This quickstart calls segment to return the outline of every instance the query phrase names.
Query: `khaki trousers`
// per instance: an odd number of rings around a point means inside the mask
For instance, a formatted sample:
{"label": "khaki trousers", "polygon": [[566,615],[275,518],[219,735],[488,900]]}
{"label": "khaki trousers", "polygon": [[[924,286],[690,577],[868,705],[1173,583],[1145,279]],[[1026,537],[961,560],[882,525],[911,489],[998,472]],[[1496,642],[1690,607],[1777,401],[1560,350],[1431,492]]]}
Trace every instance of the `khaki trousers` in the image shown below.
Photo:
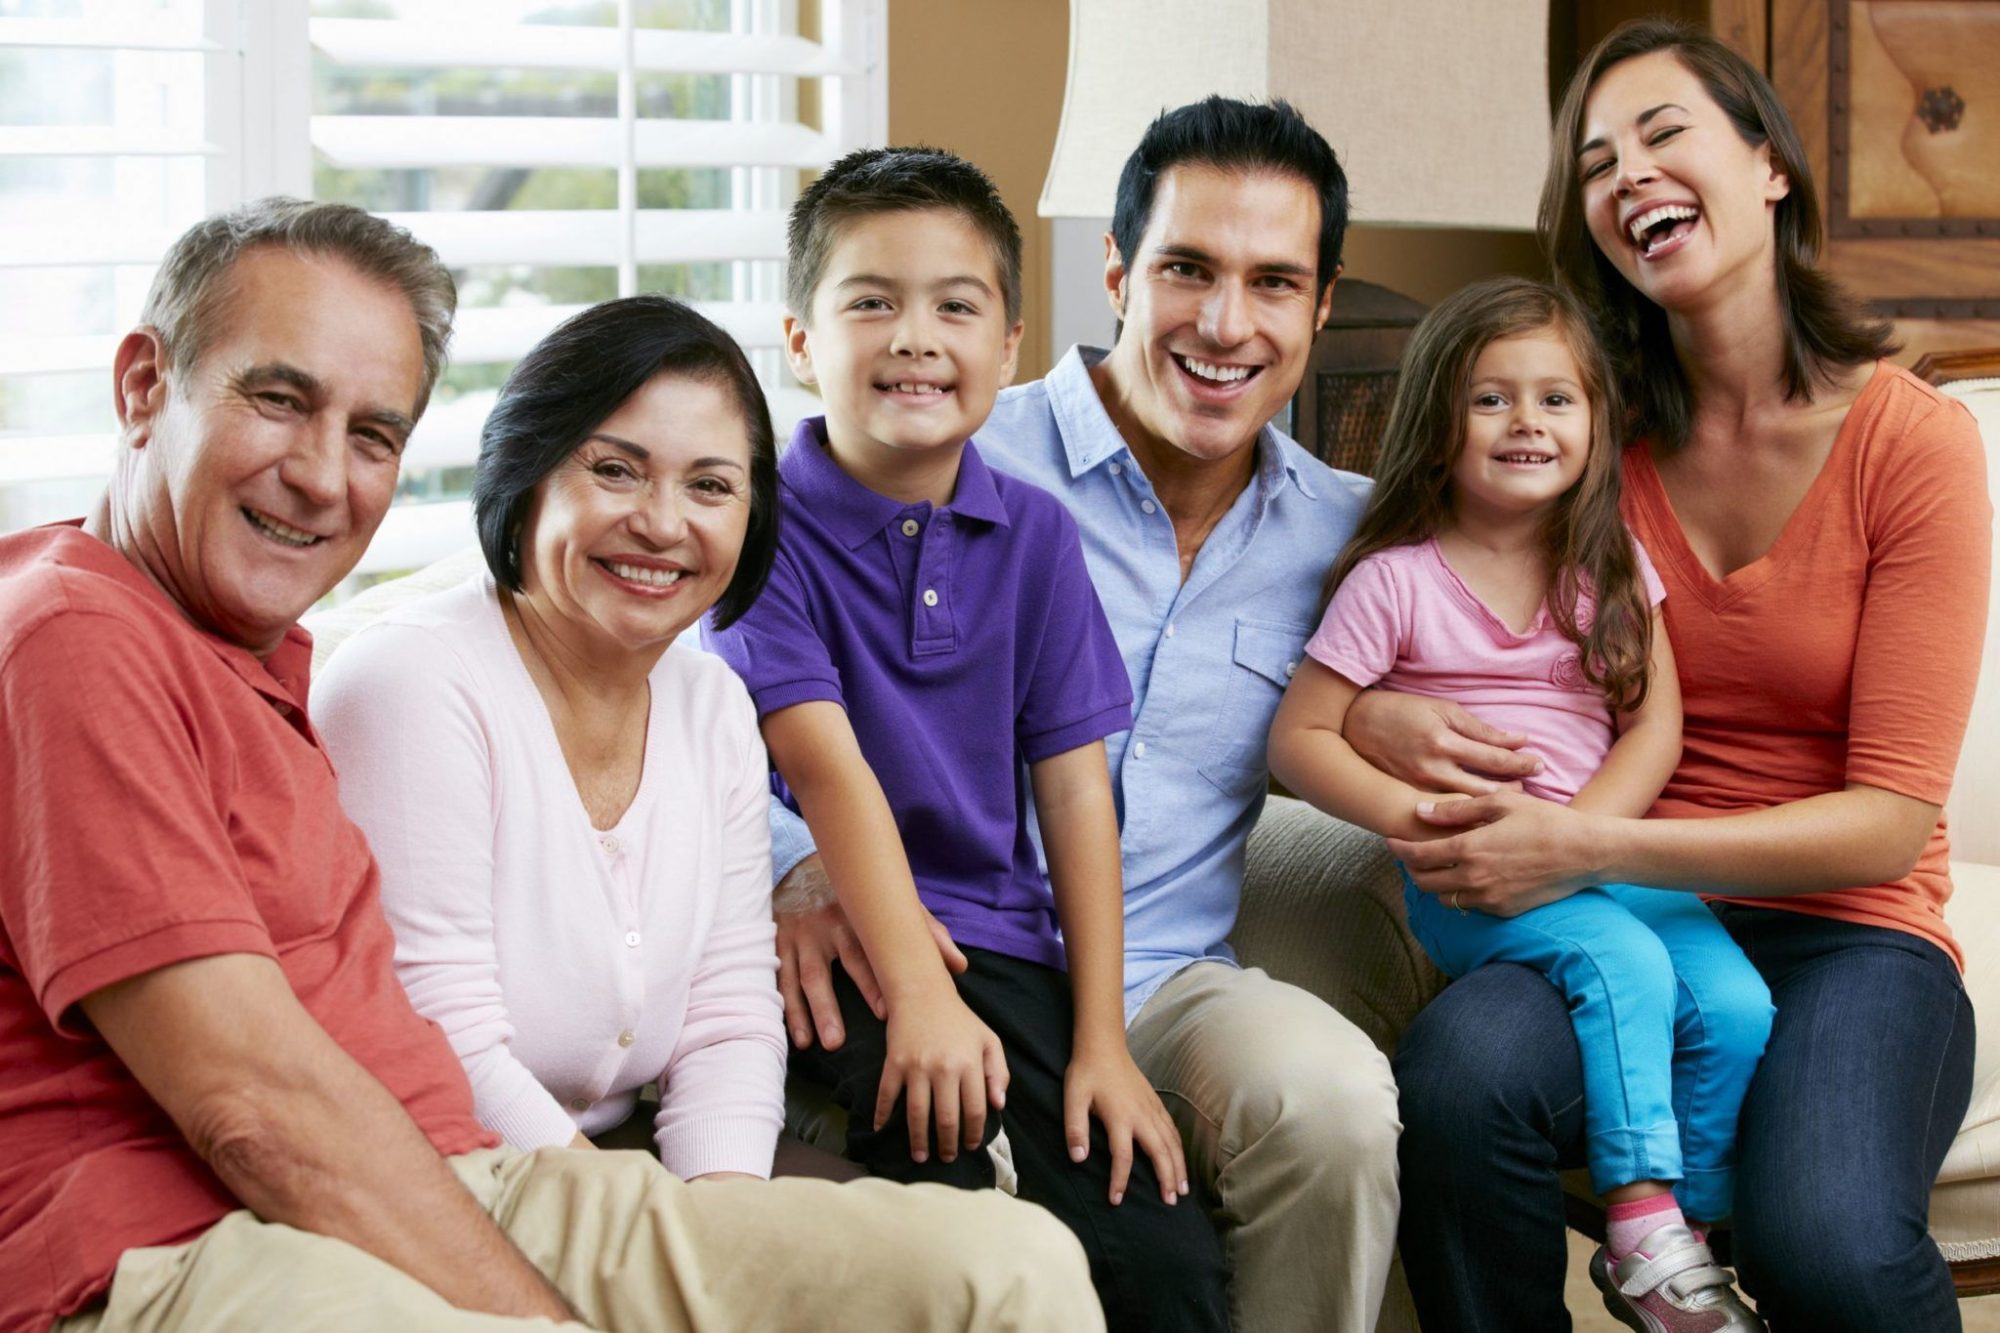
{"label": "khaki trousers", "polygon": [[1257,970],[1200,962],[1180,971],[1145,1003],[1128,1031],[1131,1052],[1175,1119],[1186,1145],[1189,1168],[1213,1186],[1232,1272],[1232,1326],[1244,1333],[1371,1333],[1376,1329],[1395,1251],[1399,1201],[1396,1147],[1400,1126],[1396,1088],[1388,1061],[1362,1032],[1322,999]]}
{"label": "khaki trousers", "polygon": [[[1102,1330],[1103,1324],[1082,1251],[1073,1236],[1047,1213],[998,1194],[867,1180],[844,1184],[815,1180],[681,1182],[646,1153],[495,1149],[450,1160],[461,1181],[523,1252],[596,1328],[665,1333],[701,1330]],[[107,1305],[57,1322],[58,1333],[219,1333],[231,1330],[394,1330],[415,1333],[470,1333],[557,1325],[458,1310],[400,1270],[346,1243],[274,1224],[239,1209],[189,1244],[128,1250],[116,1270]]]}

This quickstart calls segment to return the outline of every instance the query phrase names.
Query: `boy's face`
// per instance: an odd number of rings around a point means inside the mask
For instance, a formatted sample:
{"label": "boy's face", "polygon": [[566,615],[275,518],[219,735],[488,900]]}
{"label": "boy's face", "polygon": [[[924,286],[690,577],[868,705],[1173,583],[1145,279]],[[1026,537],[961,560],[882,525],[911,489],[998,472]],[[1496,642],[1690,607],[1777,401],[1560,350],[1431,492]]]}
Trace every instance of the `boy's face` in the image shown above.
{"label": "boy's face", "polygon": [[952,210],[926,209],[882,213],[849,221],[838,236],[812,299],[809,320],[786,316],[786,345],[791,366],[802,383],[817,384],[826,409],[829,437],[836,450],[856,451],[875,467],[894,469],[898,453],[962,446],[985,421],[1001,388],[1013,378],[1022,323],[1008,322],[999,264],[987,239],[970,221]]}

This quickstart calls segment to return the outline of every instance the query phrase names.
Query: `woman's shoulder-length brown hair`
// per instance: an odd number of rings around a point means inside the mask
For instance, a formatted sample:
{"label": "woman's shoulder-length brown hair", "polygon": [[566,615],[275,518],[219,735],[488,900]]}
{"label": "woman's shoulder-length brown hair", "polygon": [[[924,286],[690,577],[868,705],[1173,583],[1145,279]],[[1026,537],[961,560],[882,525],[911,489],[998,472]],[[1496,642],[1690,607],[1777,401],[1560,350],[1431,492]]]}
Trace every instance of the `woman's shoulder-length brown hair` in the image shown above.
{"label": "woman's shoulder-length brown hair", "polygon": [[1556,280],[1593,310],[1632,409],[1634,434],[1668,450],[1685,444],[1693,429],[1691,390],[1673,349],[1665,312],[1633,288],[1598,249],[1587,229],[1577,157],[1588,96],[1608,69],[1626,60],[1657,51],[1669,51],[1702,85],[1751,147],[1768,145],[1774,167],[1786,176],[1790,191],[1776,204],[1777,288],[1785,341],[1784,386],[1788,398],[1808,401],[1842,371],[1895,352],[1890,323],[1869,317],[1817,264],[1825,236],[1817,195],[1800,137],[1770,82],[1743,57],[1714,36],[1679,21],[1652,19],[1625,23],[1605,38],[1584,58],[1564,93],[1553,123],[1550,166],[1540,202],[1538,230]]}

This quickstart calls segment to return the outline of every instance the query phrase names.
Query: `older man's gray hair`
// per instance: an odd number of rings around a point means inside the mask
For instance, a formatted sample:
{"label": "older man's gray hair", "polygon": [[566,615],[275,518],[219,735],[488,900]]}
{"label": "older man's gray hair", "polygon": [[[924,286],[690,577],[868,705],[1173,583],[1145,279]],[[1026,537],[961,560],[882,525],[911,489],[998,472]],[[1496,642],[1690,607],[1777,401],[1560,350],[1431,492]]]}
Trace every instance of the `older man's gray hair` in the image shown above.
{"label": "older man's gray hair", "polygon": [[401,228],[352,205],[270,196],[205,219],[180,236],[162,262],[148,294],[140,319],[158,332],[171,373],[191,373],[219,328],[229,294],[228,271],[238,255],[258,246],[278,246],[302,254],[339,257],[361,273],[396,288],[407,298],[420,330],[425,374],[415,409],[420,416],[442,369],[457,299],[455,284],[434,251]]}

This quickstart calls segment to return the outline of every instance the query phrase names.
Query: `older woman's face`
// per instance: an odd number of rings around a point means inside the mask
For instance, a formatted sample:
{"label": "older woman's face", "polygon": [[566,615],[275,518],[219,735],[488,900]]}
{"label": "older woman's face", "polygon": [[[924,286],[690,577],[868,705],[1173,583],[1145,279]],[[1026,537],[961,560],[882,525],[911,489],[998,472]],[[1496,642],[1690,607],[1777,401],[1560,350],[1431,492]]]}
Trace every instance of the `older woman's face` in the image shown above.
{"label": "older woman's face", "polygon": [[1621,62],[1604,73],[1587,98],[1577,164],[1586,223],[1596,246],[1638,291],[1670,311],[1693,311],[1710,299],[1743,290],[1771,291],[1775,276],[1775,206],[1790,190],[1786,177],[1772,167],[1768,146],[1749,146],[1697,76],[1671,51],[1656,51]]}
{"label": "older woman's face", "polygon": [[665,645],[720,599],[735,573],[750,515],[750,437],[738,406],[724,385],[661,374],[644,384],[539,484],[523,528],[523,591],[594,638],[634,650]]}

